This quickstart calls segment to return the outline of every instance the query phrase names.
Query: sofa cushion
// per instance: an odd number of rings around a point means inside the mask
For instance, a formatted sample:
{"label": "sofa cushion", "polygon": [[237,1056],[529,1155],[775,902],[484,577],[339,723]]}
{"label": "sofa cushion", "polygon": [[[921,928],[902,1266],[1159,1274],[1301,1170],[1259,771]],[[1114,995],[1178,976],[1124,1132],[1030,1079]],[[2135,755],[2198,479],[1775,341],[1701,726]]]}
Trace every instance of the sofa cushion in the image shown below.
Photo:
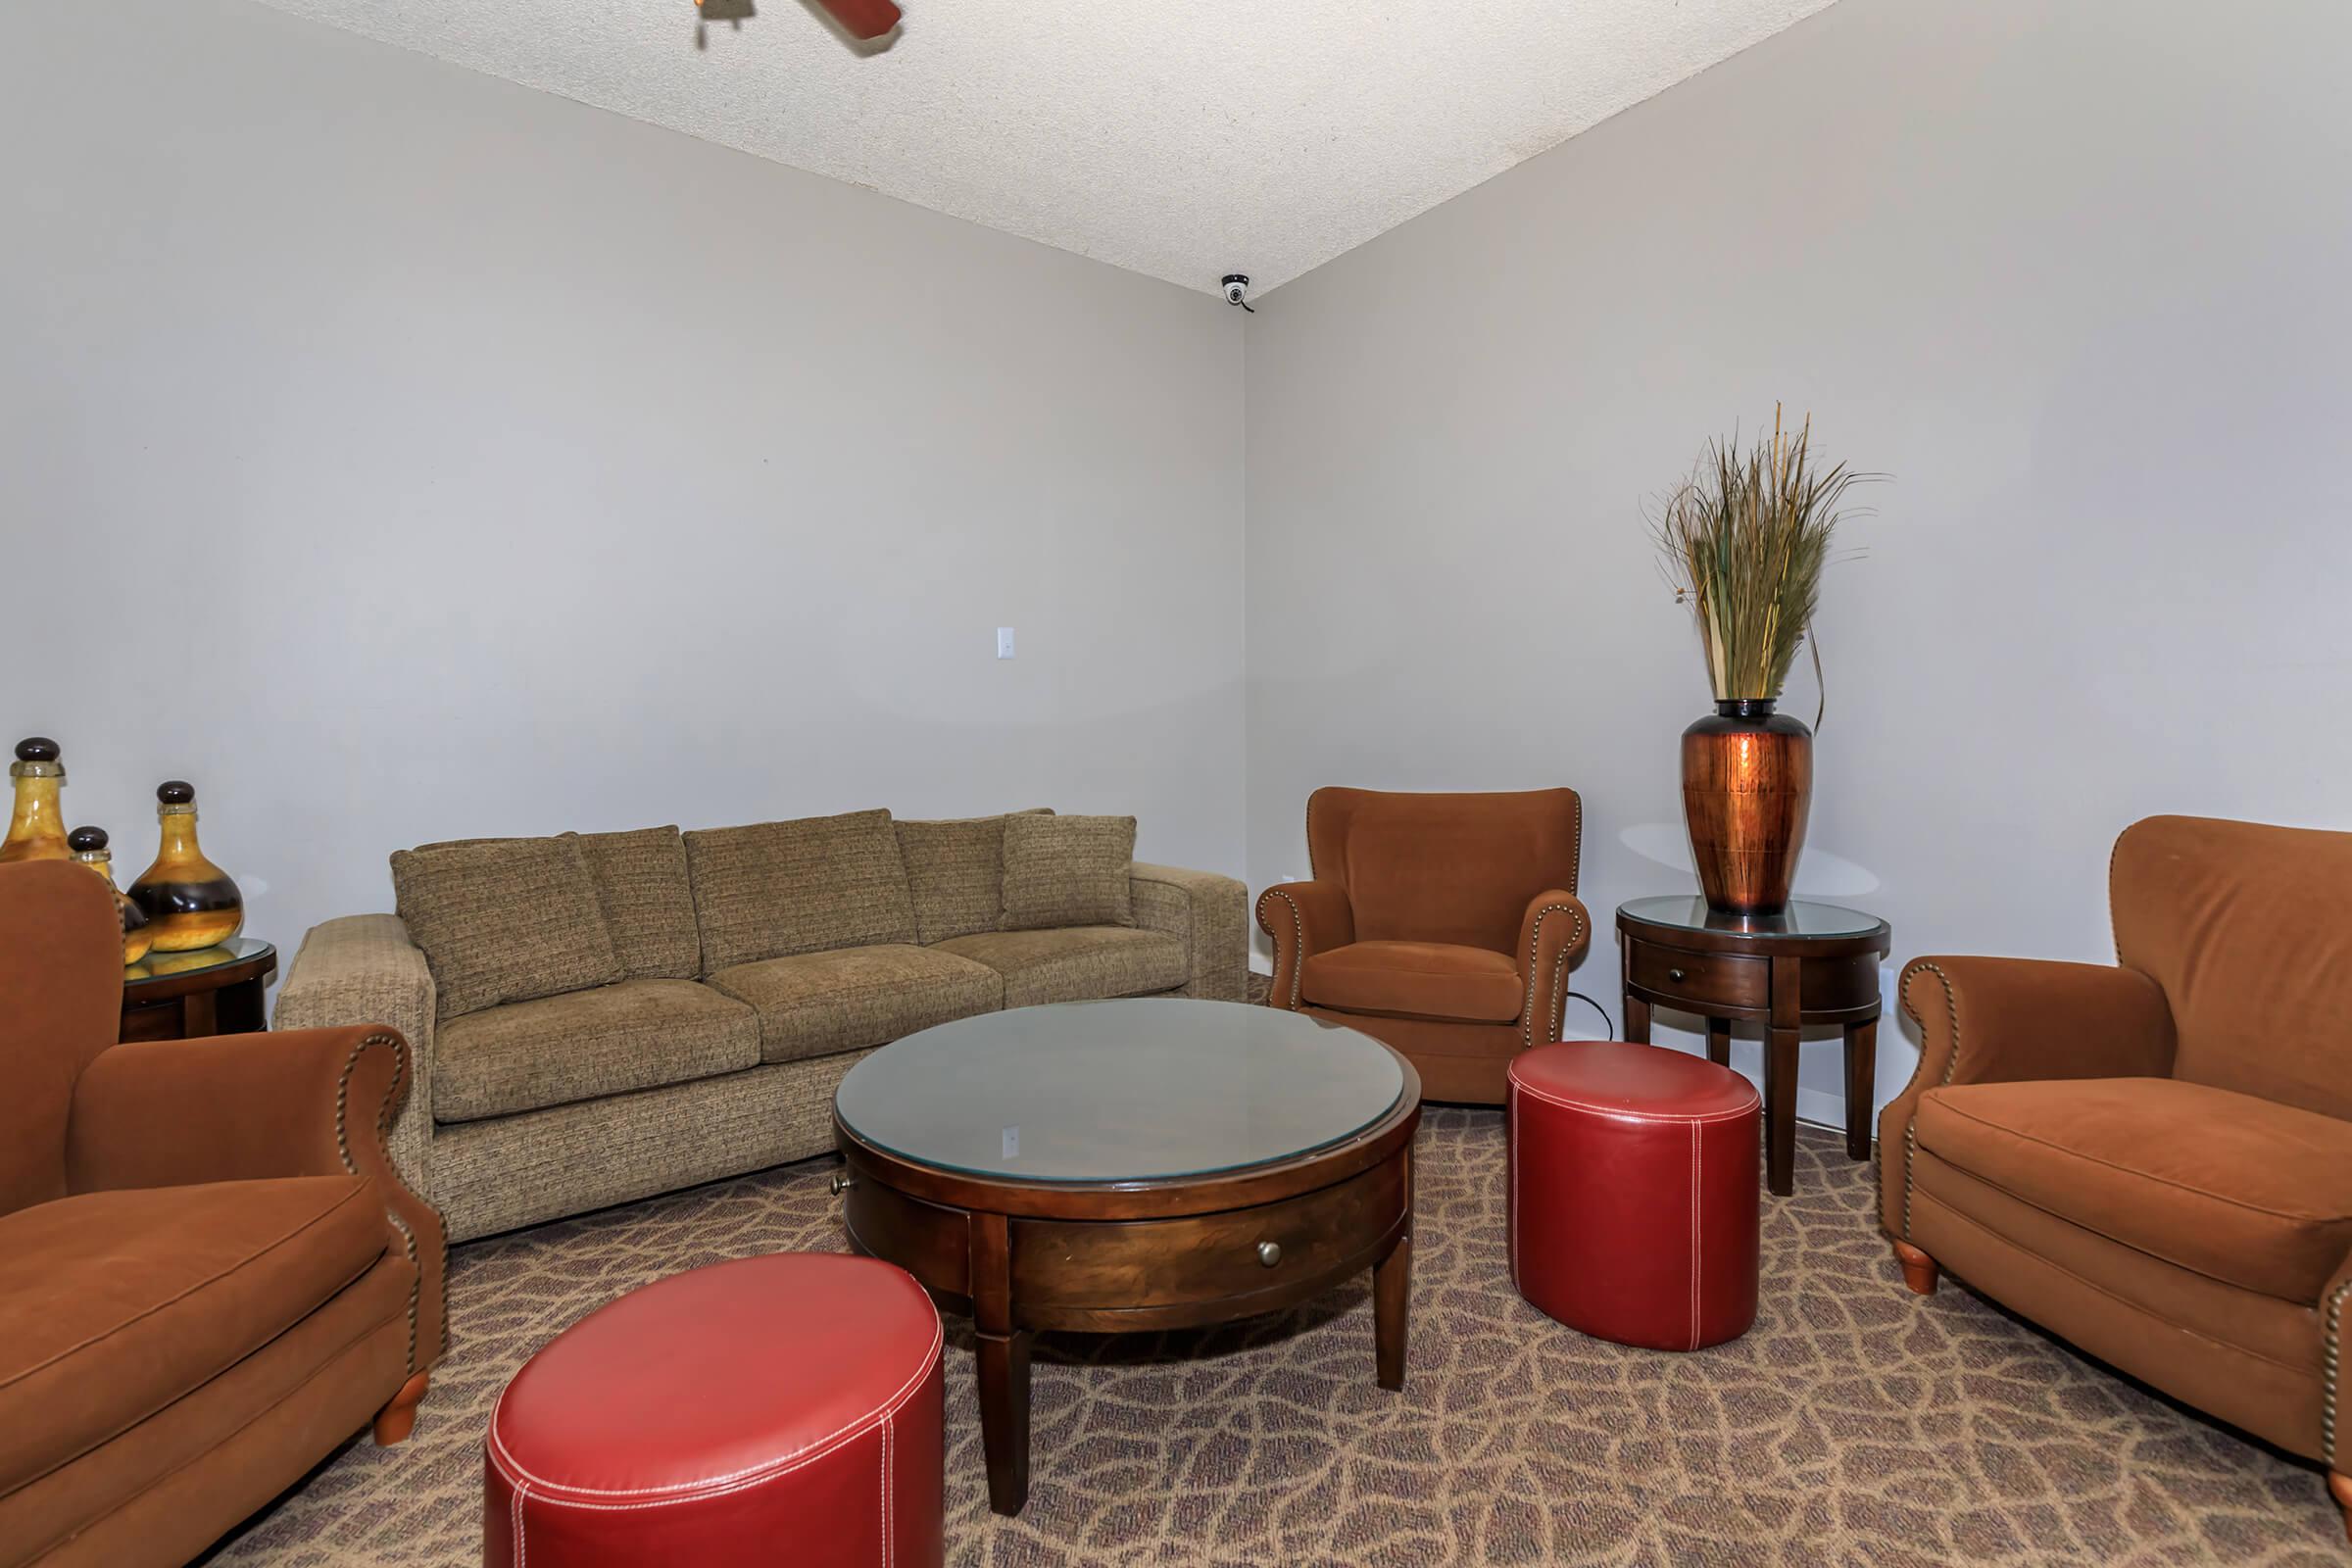
{"label": "sofa cushion", "polygon": [[2352,1122],[2214,1087],[2169,1079],[2130,1078],[1969,1084],[1933,1089],[1920,1100],[1914,1130],[1921,1150],[2017,1199],[2113,1241],[2220,1281],[2309,1306],[2352,1249]]}
{"label": "sofa cushion", "polygon": [[1426,942],[1373,941],[1351,944],[1310,956],[1301,968],[1298,987],[1303,1001],[1340,1009],[1470,1021],[1508,1022],[1518,1019],[1525,1002],[1525,979],[1509,956],[1486,949]]}
{"label": "sofa cushion", "polygon": [[0,1215],[0,1495],[110,1440],[208,1382],[314,1311],[381,1258],[391,1238],[381,1195],[368,1177],[339,1175],[104,1192],[74,1196]]}
{"label": "sofa cushion", "polygon": [[758,1013],[761,1059],[773,1063],[868,1048],[937,1024],[997,1009],[1002,1004],[1003,985],[994,970],[945,953],[906,945],[876,945],[778,957],[722,970],[710,977],[710,986],[750,1005]]}
{"label": "sofa cushion", "polygon": [[591,1100],[741,1070],[760,1061],[760,1024],[750,1008],[693,980],[629,980],[601,989],[512,1004],[449,1021],[437,1031],[432,1094],[434,1118],[443,1123],[464,1122]]}
{"label": "sofa cushion", "polygon": [[982,933],[948,940],[936,949],[988,966],[1004,978],[1004,1006],[1012,1007],[1059,1002],[1132,996],[1181,987],[1189,977],[1186,944],[1166,933],[1117,926],[1081,927]]}
{"label": "sofa cushion", "polygon": [[1004,819],[1002,930],[1014,930],[1090,925],[1135,925],[1130,885],[1136,823],[1133,816],[1023,815]]}
{"label": "sofa cushion", "polygon": [[[927,946],[955,937],[998,929],[1003,906],[1003,848],[1004,815],[968,819],[896,821],[895,827],[908,877],[920,944]],[[1051,808],[1032,808],[1017,815],[1051,815]]]}
{"label": "sofa cushion", "polygon": [[631,831],[575,835],[595,885],[611,940],[628,976],[639,978],[693,978],[700,973],[700,940],[681,830],[673,825]]}
{"label": "sofa cushion", "polygon": [[612,983],[625,973],[611,940],[595,885],[578,841],[568,836],[452,844],[395,853],[391,858],[397,911],[434,975],[439,1018],[450,1019],[492,1006]]}
{"label": "sofa cushion", "polygon": [[706,976],[754,961],[829,949],[914,942],[916,927],[906,872],[889,811],[876,809],[832,816],[688,832],[685,837]]}

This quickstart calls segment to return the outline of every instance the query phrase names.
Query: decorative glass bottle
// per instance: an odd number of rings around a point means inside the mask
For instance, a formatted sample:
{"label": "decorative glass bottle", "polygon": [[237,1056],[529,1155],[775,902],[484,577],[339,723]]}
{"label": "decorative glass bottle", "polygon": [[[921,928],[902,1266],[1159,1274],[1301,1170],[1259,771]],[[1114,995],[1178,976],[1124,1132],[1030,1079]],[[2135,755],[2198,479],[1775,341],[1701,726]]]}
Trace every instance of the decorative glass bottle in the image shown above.
{"label": "decorative glass bottle", "polygon": [[72,858],[61,812],[60,797],[66,777],[56,741],[36,736],[24,739],[15,748],[16,760],[8,771],[14,782],[14,808],[5,840],[0,840],[0,863],[27,860]]}
{"label": "decorative glass bottle", "polygon": [[197,841],[195,794],[191,784],[172,779],[157,789],[161,843],[156,860],[131,884],[127,894],[149,917],[154,933],[153,950],[158,953],[185,952],[212,947],[231,939],[243,925],[242,899],[233,880],[205,857]]}
{"label": "decorative glass bottle", "polygon": [[115,884],[108,834],[94,825],[74,829],[67,838],[74,858],[89,866],[105,883],[115,902],[122,932],[123,961],[126,966],[138,963],[152,948],[155,933],[145,912],[122,894]]}

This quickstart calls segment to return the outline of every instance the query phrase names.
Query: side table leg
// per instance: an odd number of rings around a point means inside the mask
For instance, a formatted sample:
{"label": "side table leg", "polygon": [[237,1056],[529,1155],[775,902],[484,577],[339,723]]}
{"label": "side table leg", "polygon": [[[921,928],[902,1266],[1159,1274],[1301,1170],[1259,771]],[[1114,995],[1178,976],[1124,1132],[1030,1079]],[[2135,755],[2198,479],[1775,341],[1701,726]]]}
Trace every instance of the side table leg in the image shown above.
{"label": "side table leg", "polygon": [[1650,1039],[1651,1005],[1629,992],[1623,998],[1625,1040],[1631,1043],[1648,1043]]}
{"label": "side table leg", "polygon": [[1012,1322],[1008,1219],[1004,1214],[978,1212],[971,1214],[970,1255],[977,1349],[977,1382],[991,1508],[1000,1515],[1017,1515],[1025,1504],[1028,1482],[1031,1402],[1030,1370],[1031,1333],[1016,1328]]}
{"label": "side table leg", "polygon": [[1707,1055],[1709,1060],[1716,1065],[1728,1066],[1730,1055],[1730,1019],[1710,1016],[1706,1019],[1707,1031]]}
{"label": "side table leg", "polygon": [[1875,1069],[1877,1019],[1846,1025],[1843,1041],[1845,1094],[1846,1150],[1850,1159],[1860,1161],[1871,1158],[1873,1102],[1875,1098]]}
{"label": "side table leg", "polygon": [[1767,1188],[1776,1196],[1789,1196],[1793,1189],[1794,1099],[1798,1069],[1801,1005],[1800,960],[1792,958],[1774,958],[1771,967],[1770,1022],[1765,1053],[1765,1107],[1767,1126]]}

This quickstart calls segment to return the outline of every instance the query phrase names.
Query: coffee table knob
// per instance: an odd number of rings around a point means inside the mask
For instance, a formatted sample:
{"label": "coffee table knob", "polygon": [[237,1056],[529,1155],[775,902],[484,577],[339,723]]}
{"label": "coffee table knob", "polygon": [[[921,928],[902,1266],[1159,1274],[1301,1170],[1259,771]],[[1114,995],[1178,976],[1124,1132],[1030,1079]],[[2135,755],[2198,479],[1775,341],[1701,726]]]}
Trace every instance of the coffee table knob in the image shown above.
{"label": "coffee table knob", "polygon": [[1262,1266],[1270,1268],[1278,1264],[1282,1255],[1282,1249],[1278,1243],[1271,1241],[1263,1241],[1256,1245],[1256,1254]]}
{"label": "coffee table knob", "polygon": [[834,1196],[839,1197],[855,1185],[855,1178],[845,1172],[837,1171],[829,1177],[829,1189]]}

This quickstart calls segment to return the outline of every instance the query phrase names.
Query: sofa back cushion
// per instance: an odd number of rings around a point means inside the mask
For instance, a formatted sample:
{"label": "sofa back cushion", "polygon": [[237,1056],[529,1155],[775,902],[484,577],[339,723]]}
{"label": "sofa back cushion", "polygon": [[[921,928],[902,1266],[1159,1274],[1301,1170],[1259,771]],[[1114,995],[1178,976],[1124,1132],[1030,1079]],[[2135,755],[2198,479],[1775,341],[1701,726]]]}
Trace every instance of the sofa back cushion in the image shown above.
{"label": "sofa back cushion", "polygon": [[440,1019],[454,1017],[509,1003],[609,985],[626,976],[607,927],[597,889],[576,837],[558,837],[451,844],[396,853],[391,858],[397,910],[433,973]]}
{"label": "sofa back cushion", "polygon": [[[895,828],[909,883],[919,941],[926,946],[962,936],[998,930],[1002,914],[1004,871],[1004,815],[969,819],[896,821]],[[1013,814],[1052,815],[1051,808],[1040,808]]]}
{"label": "sofa back cushion", "polygon": [[1442,943],[1509,952],[1516,946],[1528,902],[1551,888],[1577,893],[1582,805],[1575,791],[1563,788],[1506,793],[1407,793],[1326,787],[1310,795],[1305,822],[1313,877],[1338,882],[1348,891],[1357,940]]}
{"label": "sofa back cushion", "polygon": [[1130,878],[1137,819],[1127,816],[1021,815],[1004,819],[1002,929],[1008,931],[1087,925],[1134,926]]}
{"label": "sofa back cushion", "polygon": [[836,948],[916,942],[917,928],[907,875],[891,816],[885,808],[833,816],[687,832],[684,837],[700,937],[702,971],[706,975],[743,963]]}
{"label": "sofa back cushion", "polygon": [[2166,815],[2137,822],[2119,837],[2111,859],[2110,896],[2119,960],[2151,976],[2164,989],[2177,1030],[2174,1077],[2341,1117],[2352,1117],[2352,1035],[2343,1022],[2352,1012],[2352,834]]}
{"label": "sofa back cushion", "polygon": [[620,961],[630,978],[694,978],[700,973],[700,938],[681,830],[671,825],[631,831],[576,835],[598,892],[606,923]]}

